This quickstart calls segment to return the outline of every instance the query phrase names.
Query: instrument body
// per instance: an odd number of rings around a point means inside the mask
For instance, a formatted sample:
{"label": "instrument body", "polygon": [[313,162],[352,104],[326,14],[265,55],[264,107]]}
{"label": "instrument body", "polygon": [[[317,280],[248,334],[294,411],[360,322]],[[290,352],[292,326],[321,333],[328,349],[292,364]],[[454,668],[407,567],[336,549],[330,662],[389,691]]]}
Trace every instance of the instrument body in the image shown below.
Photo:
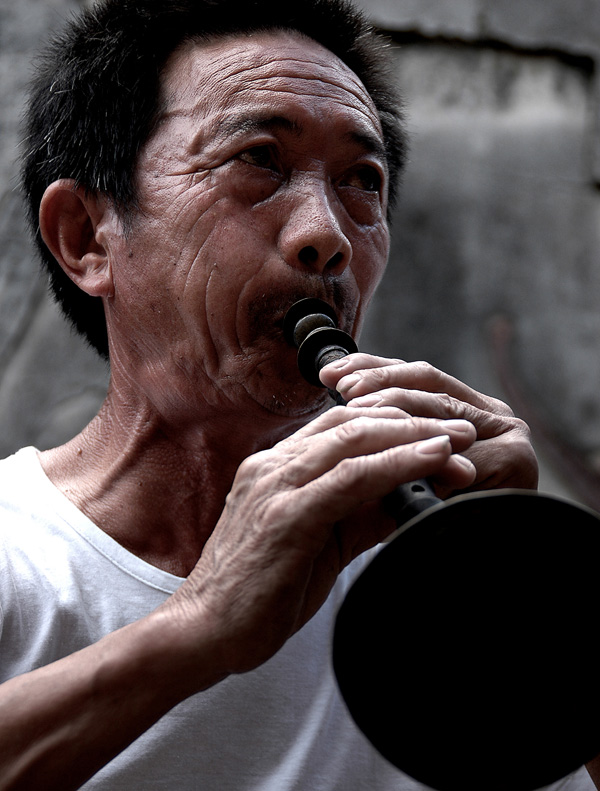
{"label": "instrument body", "polygon": [[[442,791],[531,791],[561,779],[600,752],[600,686],[597,682],[597,623],[600,601],[600,515],[565,499],[526,490],[497,490],[459,495],[442,503],[423,480],[399,486],[386,500],[400,529],[352,586],[339,612],[334,633],[333,660],[338,685],[353,718],[375,747],[393,764],[422,783]],[[320,387],[318,372],[327,358],[319,347],[319,321],[329,329],[325,345],[339,357],[349,353],[348,335],[335,328],[335,312],[319,300],[307,300],[292,307],[285,337],[299,348],[299,367],[307,380]],[[299,319],[307,309],[311,319]]]}

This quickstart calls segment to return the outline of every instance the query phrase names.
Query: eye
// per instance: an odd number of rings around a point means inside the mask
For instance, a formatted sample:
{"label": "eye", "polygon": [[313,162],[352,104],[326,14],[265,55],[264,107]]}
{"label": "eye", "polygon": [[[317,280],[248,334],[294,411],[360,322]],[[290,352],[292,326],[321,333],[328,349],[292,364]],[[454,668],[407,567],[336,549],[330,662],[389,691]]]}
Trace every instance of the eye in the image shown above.
{"label": "eye", "polygon": [[362,165],[355,168],[345,175],[341,182],[341,186],[347,186],[370,192],[380,192],[382,185],[382,177],[379,171],[375,167],[368,165]]}
{"label": "eye", "polygon": [[280,171],[276,159],[275,153],[270,146],[263,146],[256,146],[248,149],[240,153],[237,158],[246,163],[254,166],[271,170]]}

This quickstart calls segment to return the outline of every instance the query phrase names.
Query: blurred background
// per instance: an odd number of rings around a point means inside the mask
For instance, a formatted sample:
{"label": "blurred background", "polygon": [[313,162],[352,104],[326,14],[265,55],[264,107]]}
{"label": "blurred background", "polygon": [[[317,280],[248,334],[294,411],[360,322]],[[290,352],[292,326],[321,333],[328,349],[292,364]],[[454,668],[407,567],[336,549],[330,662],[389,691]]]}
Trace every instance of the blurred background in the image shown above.
{"label": "blurred background", "polygon": [[[391,262],[361,341],[362,349],[409,360],[425,359],[485,392],[504,399],[531,425],[542,464],[541,489],[578,499],[600,510],[600,191],[600,83],[595,72],[600,50],[600,2],[591,0],[411,0],[359,0],[367,15],[390,37],[397,79],[404,93],[412,147],[394,224]],[[106,366],[71,332],[48,297],[24,224],[16,184],[16,161],[23,96],[36,49],[85,0],[0,0],[0,457],[28,443],[45,448],[70,438],[95,414],[109,381]]]}

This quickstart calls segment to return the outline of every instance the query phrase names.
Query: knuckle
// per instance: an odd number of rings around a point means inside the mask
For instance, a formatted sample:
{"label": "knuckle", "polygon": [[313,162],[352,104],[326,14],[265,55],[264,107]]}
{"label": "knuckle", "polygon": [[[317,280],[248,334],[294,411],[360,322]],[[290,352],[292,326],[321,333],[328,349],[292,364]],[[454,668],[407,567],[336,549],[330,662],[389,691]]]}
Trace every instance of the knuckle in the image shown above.
{"label": "knuckle", "polygon": [[525,421],[520,418],[514,417],[513,414],[512,420],[513,424],[513,428],[515,432],[527,441],[527,444],[529,444],[529,439],[531,436],[531,431],[529,425]]}
{"label": "knuckle", "polygon": [[281,475],[282,470],[286,467],[285,462],[294,456],[289,453],[283,454],[272,449],[268,449],[252,454],[244,459],[239,466],[236,472],[234,482],[239,491],[243,487],[250,489],[258,486],[267,485],[274,473]]}
{"label": "knuckle", "polygon": [[429,436],[431,432],[431,427],[435,425],[437,428],[437,424],[429,418],[414,416],[410,416],[403,420],[402,426],[405,431],[407,438],[414,438],[424,436]]}
{"label": "knuckle", "polygon": [[[283,524],[289,523],[289,504],[287,498],[280,493],[276,495],[272,496],[265,500],[262,506],[262,522],[267,525],[276,526],[278,529]],[[280,533],[280,529],[275,532]]]}
{"label": "knuckle", "polygon": [[507,418],[514,418],[515,416],[513,410],[509,406],[509,405],[497,398],[489,397],[490,405],[490,411],[494,412],[500,416]]}
{"label": "knuckle", "polygon": [[348,457],[340,460],[333,471],[338,482],[346,488],[363,479],[367,471],[367,458],[360,456],[355,457]]}
{"label": "knuckle", "polygon": [[505,445],[511,449],[511,453],[515,464],[523,463],[524,460],[530,458],[535,460],[535,452],[527,434],[518,432],[520,433],[512,433],[504,437]]}
{"label": "knuckle", "polygon": [[246,477],[252,478],[258,473],[259,469],[263,466],[265,461],[264,456],[265,452],[263,451],[247,457],[242,461],[238,468],[236,478],[240,479]]}
{"label": "knuckle", "polygon": [[341,424],[336,427],[336,432],[340,440],[355,443],[364,440],[369,434],[373,424],[373,419],[362,415]]}
{"label": "knuckle", "polygon": [[323,431],[334,427],[346,421],[352,417],[347,408],[343,406],[336,405],[331,407],[324,413],[319,416],[312,421],[311,428],[312,431],[316,430]]}
{"label": "knuckle", "polygon": [[441,371],[428,362],[420,359],[413,364],[421,376],[428,382],[432,383],[441,382],[443,375]]}
{"label": "knuckle", "polygon": [[374,368],[370,370],[369,375],[374,384],[380,388],[388,385],[391,372],[389,368]]}
{"label": "knuckle", "polygon": [[505,449],[505,453],[509,460],[509,465],[512,472],[522,476],[528,473],[531,475],[537,474],[538,465],[536,456],[532,446],[525,435],[510,436],[506,435],[502,438]]}
{"label": "knuckle", "polygon": [[514,417],[514,415],[503,415],[495,414],[491,425],[493,433],[498,437],[502,437],[504,441],[512,443],[516,446],[521,444],[530,445],[530,437],[531,435],[529,427],[526,422],[519,418]]}
{"label": "knuckle", "polygon": [[328,418],[332,423],[338,423],[347,421],[351,416],[345,406],[335,405],[328,410],[328,412],[323,415],[324,418]]}
{"label": "knuckle", "polygon": [[464,418],[466,415],[466,405],[455,398],[444,392],[437,394],[438,401],[440,408],[441,416],[448,418]]}

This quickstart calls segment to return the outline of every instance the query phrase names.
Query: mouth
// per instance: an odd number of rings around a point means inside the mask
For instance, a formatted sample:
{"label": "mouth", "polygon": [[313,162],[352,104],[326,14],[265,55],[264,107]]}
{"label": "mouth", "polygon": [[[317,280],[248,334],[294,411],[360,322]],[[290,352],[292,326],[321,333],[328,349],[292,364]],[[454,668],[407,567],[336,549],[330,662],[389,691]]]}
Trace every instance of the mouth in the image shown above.
{"label": "mouth", "polygon": [[329,288],[322,280],[318,287],[306,287],[289,290],[284,293],[265,293],[254,299],[249,306],[250,323],[253,328],[253,334],[269,338],[285,339],[285,318],[290,308],[298,302],[305,299],[314,299],[323,301],[329,306],[332,318],[340,328],[348,331],[352,328],[356,313],[356,301],[340,283],[332,282]]}
{"label": "mouth", "polygon": [[331,305],[323,300],[311,297],[302,299],[292,304],[286,313],[283,325],[284,338],[292,346],[299,347],[308,334],[317,329],[334,328],[339,332],[337,314]]}

